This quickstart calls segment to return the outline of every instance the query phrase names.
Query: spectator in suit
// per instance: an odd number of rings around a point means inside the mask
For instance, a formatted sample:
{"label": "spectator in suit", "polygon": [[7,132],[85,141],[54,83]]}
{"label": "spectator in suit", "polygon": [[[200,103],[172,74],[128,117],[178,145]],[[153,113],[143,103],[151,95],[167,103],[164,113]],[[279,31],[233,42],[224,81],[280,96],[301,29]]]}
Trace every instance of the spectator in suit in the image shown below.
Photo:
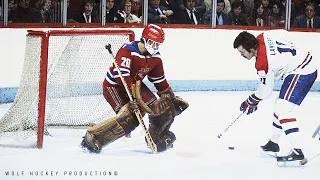
{"label": "spectator in suit", "polygon": [[[217,0],[217,4],[216,11],[217,15],[216,16],[216,24],[219,25],[228,25],[229,21],[228,23],[228,17],[227,15],[223,13],[223,11],[225,7],[225,1],[223,0]],[[204,14],[203,19],[204,24],[211,24],[212,14],[212,10],[210,9]]]}
{"label": "spectator in suit", "polygon": [[165,7],[160,5],[160,0],[151,0],[149,1],[148,14],[148,24],[152,23],[155,24],[170,24],[171,22],[171,18],[173,14],[173,11],[171,10],[169,10]]}
{"label": "spectator in suit", "polygon": [[67,22],[70,23],[78,23],[79,19],[78,18],[79,16],[79,12],[75,12],[70,6],[70,0],[67,0]]}
{"label": "spectator in suit", "polygon": [[[206,7],[204,1],[205,0],[195,0],[195,3],[194,8],[196,12],[197,10],[197,12],[202,19],[203,14],[206,12]],[[186,9],[187,7],[184,2],[182,5],[182,9]]]}
{"label": "spectator in suit", "polygon": [[84,8],[83,12],[78,15],[80,16],[75,19],[78,19],[79,24],[80,23],[97,23],[99,22],[99,18],[95,12],[94,9],[94,1],[92,0],[88,0],[83,2],[83,8]]}
{"label": "spectator in suit", "polygon": [[320,17],[320,1],[318,0],[315,4],[316,9],[315,7],[316,10],[316,14],[315,15]]}
{"label": "spectator in suit", "polygon": [[12,22],[25,23],[40,23],[41,16],[40,12],[35,9],[30,7],[30,0],[18,0],[17,3],[17,8],[10,13],[11,18],[10,16],[9,18]]}
{"label": "spectator in suit", "polygon": [[316,16],[315,15],[316,11],[315,10],[315,5],[312,3],[308,3],[305,7],[305,14],[301,15],[296,17],[293,23],[293,27],[302,28],[320,28],[320,17]]}
{"label": "spectator in suit", "polygon": [[171,19],[171,23],[176,23],[179,16],[180,9],[184,9],[185,8],[183,4],[182,0],[160,0],[160,5],[165,7],[169,10],[172,10],[173,12]]}
{"label": "spectator in suit", "polygon": [[240,25],[245,26],[250,25],[248,18],[248,15],[243,13],[243,5],[241,1],[239,0],[235,0],[231,5],[231,10],[229,14],[228,13],[228,18],[230,22],[231,25]]}
{"label": "spectator in suit", "polygon": [[[228,14],[230,12],[231,8],[231,4],[229,0],[224,0],[225,4],[225,6],[223,12],[224,14]],[[212,0],[204,0],[204,4],[207,12],[209,10],[212,8]]]}
{"label": "spectator in suit", "polygon": [[17,0],[8,0],[8,22],[11,23],[12,21],[12,19],[11,19],[14,15],[15,11],[17,8],[18,4]]}
{"label": "spectator in suit", "polygon": [[106,22],[109,23],[124,23],[125,21],[126,20],[122,17],[121,16],[118,9],[117,8],[114,4],[114,0],[107,0],[106,3]]}
{"label": "spectator in suit", "polygon": [[8,12],[13,11],[17,8],[18,4],[17,0],[8,0],[8,9],[10,11]]}
{"label": "spectator in suit", "polygon": [[196,12],[195,5],[195,0],[184,0],[183,2],[186,8],[187,9],[181,9],[179,13],[179,19],[178,23],[183,24],[202,24],[202,18],[201,14],[197,11]]}

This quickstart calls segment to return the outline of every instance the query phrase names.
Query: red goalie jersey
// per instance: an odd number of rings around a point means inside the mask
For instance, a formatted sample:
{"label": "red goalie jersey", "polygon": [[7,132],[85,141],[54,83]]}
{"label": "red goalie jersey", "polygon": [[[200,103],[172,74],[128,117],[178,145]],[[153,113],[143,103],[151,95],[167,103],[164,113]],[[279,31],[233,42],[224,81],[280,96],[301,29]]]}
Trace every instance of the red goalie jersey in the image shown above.
{"label": "red goalie jersey", "polygon": [[[162,91],[168,88],[169,86],[164,74],[163,65],[159,51],[153,55],[144,55],[140,53],[138,46],[139,41],[135,41],[126,44],[121,47],[116,56],[116,62],[120,69],[121,73],[125,80],[129,88],[131,88],[132,84],[139,80],[143,80],[147,75],[148,81],[152,82],[158,91]],[[122,84],[120,78],[117,68],[113,65],[108,70],[106,74],[107,86],[118,86]]]}

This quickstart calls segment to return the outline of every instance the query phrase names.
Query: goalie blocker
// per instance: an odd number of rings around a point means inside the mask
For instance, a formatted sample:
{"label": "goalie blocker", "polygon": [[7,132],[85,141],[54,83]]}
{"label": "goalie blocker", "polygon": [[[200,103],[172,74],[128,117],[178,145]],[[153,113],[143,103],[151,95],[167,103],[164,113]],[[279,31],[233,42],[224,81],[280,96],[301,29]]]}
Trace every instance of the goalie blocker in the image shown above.
{"label": "goalie blocker", "polygon": [[[180,114],[189,106],[187,102],[175,96],[174,95],[170,87],[166,90],[157,94],[159,94],[159,98],[148,106],[143,102],[140,93],[140,82],[137,82],[137,86],[133,92],[136,96],[137,102],[140,108],[141,114],[143,115],[147,112],[149,115],[149,119],[150,121],[148,130],[154,142],[157,146],[158,152],[161,152],[173,147],[173,144],[176,138],[173,132],[169,131],[169,129],[174,120],[175,116]],[[114,117],[107,120],[88,129],[85,135],[81,144],[82,147],[93,153],[100,153],[102,148],[107,145],[129,133],[135,129],[139,124],[133,111],[128,102],[126,105],[121,108],[118,114]]]}

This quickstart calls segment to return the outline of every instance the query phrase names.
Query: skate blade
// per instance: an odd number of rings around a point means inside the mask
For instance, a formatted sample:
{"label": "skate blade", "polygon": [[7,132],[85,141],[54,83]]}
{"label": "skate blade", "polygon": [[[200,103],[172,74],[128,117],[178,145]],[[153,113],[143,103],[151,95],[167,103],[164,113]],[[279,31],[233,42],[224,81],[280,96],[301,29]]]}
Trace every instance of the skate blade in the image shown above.
{"label": "skate blade", "polygon": [[289,161],[277,161],[277,165],[280,167],[304,167],[307,163],[308,162],[307,158],[302,159],[304,160]]}
{"label": "skate blade", "polygon": [[261,149],[260,153],[262,157],[271,158],[276,158],[278,154],[279,153],[275,152],[265,151]]}
{"label": "skate blade", "polygon": [[101,151],[102,150],[98,151],[92,151],[89,149],[88,148],[88,147],[82,144],[79,145],[79,147],[83,150],[81,151],[86,153],[93,154],[99,154]]}

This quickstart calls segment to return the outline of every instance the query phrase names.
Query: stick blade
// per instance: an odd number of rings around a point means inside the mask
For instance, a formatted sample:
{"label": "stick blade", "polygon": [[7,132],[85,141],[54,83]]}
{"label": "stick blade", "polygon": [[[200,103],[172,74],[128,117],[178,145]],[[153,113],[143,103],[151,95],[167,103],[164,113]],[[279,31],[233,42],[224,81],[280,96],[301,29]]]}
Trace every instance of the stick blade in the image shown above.
{"label": "stick blade", "polygon": [[315,138],[318,133],[320,133],[320,125],[319,125],[314,132],[312,136],[312,138]]}

